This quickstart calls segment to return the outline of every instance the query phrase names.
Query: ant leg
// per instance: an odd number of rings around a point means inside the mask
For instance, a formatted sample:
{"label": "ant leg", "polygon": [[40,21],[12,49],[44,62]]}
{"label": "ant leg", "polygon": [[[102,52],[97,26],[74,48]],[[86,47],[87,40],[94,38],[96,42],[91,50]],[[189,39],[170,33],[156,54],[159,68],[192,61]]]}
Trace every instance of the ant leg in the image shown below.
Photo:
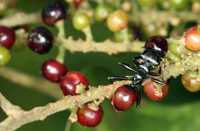
{"label": "ant leg", "polygon": [[160,74],[156,72],[151,72],[150,71],[149,76],[160,76]]}
{"label": "ant leg", "polygon": [[159,66],[158,69],[154,70],[149,73],[149,75],[154,76],[158,76],[156,77],[160,76],[161,70],[161,68]]}
{"label": "ant leg", "polygon": [[137,71],[130,67],[128,64],[119,62],[118,64],[128,70],[133,72],[137,72]]}
{"label": "ant leg", "polygon": [[130,80],[134,77],[132,76],[112,76],[107,78],[109,79],[107,80]]}
{"label": "ant leg", "polygon": [[136,107],[138,107],[140,105],[142,97],[142,89],[141,91],[142,86],[137,84],[138,85],[134,85],[132,84],[131,86],[134,91],[136,91],[137,95]]}
{"label": "ant leg", "polygon": [[162,80],[158,79],[154,77],[150,77],[153,81],[159,84],[163,85],[165,82]]}

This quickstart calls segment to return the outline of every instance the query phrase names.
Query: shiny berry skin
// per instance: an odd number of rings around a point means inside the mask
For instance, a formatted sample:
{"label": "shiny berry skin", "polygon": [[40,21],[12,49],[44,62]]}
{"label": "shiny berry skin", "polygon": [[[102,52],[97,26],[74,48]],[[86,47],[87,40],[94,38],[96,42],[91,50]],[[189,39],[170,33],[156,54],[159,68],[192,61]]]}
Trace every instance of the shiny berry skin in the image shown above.
{"label": "shiny berry skin", "polygon": [[42,11],[42,19],[44,23],[48,25],[52,25],[56,23],[56,22],[60,20],[65,19],[66,15],[66,11],[65,7],[62,2],[58,1],[55,2],[49,5],[45,8]]}
{"label": "shiny berry skin", "polygon": [[48,80],[52,82],[56,82],[54,83],[60,82],[60,81],[65,74],[67,73],[68,69],[61,63],[56,60],[51,59],[49,60],[44,62],[42,66],[42,73],[44,77]]}
{"label": "shiny berry skin", "polygon": [[197,27],[193,27],[189,29],[185,32],[183,40],[184,40],[184,44],[187,49],[194,51],[200,51],[200,29],[199,31]]}
{"label": "shiny berry skin", "polygon": [[9,49],[14,45],[16,38],[16,36],[14,30],[8,27],[2,26],[0,26],[0,46],[2,46],[8,49]]}
{"label": "shiny berry skin", "polygon": [[98,125],[102,121],[103,115],[103,110],[101,106],[98,106],[87,104],[85,105],[81,108],[79,108],[77,112],[78,120],[79,123],[84,126],[90,127],[94,127]]}
{"label": "shiny berry skin", "polygon": [[11,58],[11,56],[10,52],[7,48],[3,47],[0,47],[0,66],[4,66],[4,65],[8,64]]}
{"label": "shiny berry skin", "polygon": [[184,73],[186,74],[182,75],[181,79],[182,83],[186,90],[190,91],[191,92],[195,92],[200,91],[200,75],[198,73],[192,72],[187,72],[189,73]]}
{"label": "shiny berry skin", "polygon": [[88,87],[89,83],[87,79],[82,73],[74,71],[71,71],[67,73],[61,81],[60,84],[61,89],[64,95],[77,95],[83,92],[88,89]]}
{"label": "shiny berry skin", "polygon": [[76,12],[74,16],[73,17],[73,21],[72,19],[73,22],[73,26],[76,28],[74,29],[81,30],[82,30],[90,26],[90,19],[88,15],[84,12]]}
{"label": "shiny berry skin", "polygon": [[167,52],[168,48],[168,43],[166,39],[162,36],[153,36],[151,37],[146,41],[145,46],[146,49],[153,49],[165,52]]}
{"label": "shiny berry skin", "polygon": [[166,83],[163,85],[158,84],[151,80],[145,80],[143,83],[144,88],[144,92],[149,99],[155,101],[159,101],[161,100],[168,95],[168,87],[169,89],[168,83]]}
{"label": "shiny berry skin", "polygon": [[85,0],[73,0],[73,3],[76,8],[79,8],[83,2]]}
{"label": "shiny berry skin", "polygon": [[43,27],[39,26],[41,27],[37,27],[32,30],[29,34],[28,39],[28,47],[33,51],[40,54],[45,54],[49,52],[53,45],[53,36],[52,34],[47,28]]}
{"label": "shiny berry skin", "polygon": [[114,12],[109,15],[107,19],[107,27],[113,32],[121,31],[122,30],[128,27],[128,15],[126,14],[127,13],[121,10],[118,10]]}
{"label": "shiny berry skin", "polygon": [[128,109],[131,108],[136,101],[137,99],[137,93],[130,88],[128,87],[122,86],[118,88],[115,92],[112,97],[112,104],[118,112],[119,111],[123,111]]}

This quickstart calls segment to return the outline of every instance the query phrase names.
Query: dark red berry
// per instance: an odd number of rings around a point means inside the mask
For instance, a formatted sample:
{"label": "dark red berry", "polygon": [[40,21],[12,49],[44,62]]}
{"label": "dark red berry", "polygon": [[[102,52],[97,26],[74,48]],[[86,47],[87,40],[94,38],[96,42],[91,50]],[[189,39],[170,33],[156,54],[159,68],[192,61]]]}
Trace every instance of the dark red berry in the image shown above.
{"label": "dark red berry", "polygon": [[44,54],[49,52],[53,45],[53,36],[52,34],[47,28],[43,27],[37,27],[33,29],[30,33],[28,37],[28,46],[31,50],[40,54]]}
{"label": "dark red berry", "polygon": [[67,69],[64,65],[59,62],[55,60],[51,59],[52,60],[49,60],[43,63],[42,68],[42,73],[44,77],[50,81],[55,82],[60,82],[61,78],[66,74],[68,70]]}
{"label": "dark red berry", "polygon": [[146,41],[145,46],[146,50],[148,48],[158,50],[160,51],[167,52],[168,48],[168,43],[166,39],[162,36],[153,36],[151,37]]}
{"label": "dark red berry", "polygon": [[66,11],[65,7],[63,3],[59,1],[57,1],[49,5],[45,8],[42,11],[42,19],[44,23],[48,25],[52,25],[56,23],[58,21],[62,19],[65,19],[66,15]]}
{"label": "dark red berry", "polygon": [[73,3],[76,8],[79,8],[84,0],[73,0]]}
{"label": "dark red berry", "polygon": [[80,107],[77,112],[78,120],[79,123],[84,126],[90,127],[94,127],[98,125],[102,120],[103,116],[103,110],[101,106],[97,106],[89,104],[84,105],[81,109]]}
{"label": "dark red berry", "polygon": [[4,26],[0,26],[0,45],[8,49],[9,49],[14,45],[16,38],[14,30],[10,28]]}
{"label": "dark red berry", "polygon": [[87,79],[83,74],[79,72],[71,71],[72,72],[68,72],[62,80],[61,79],[60,86],[62,90],[64,95],[77,95],[88,89],[88,87],[89,83]]}
{"label": "dark red berry", "polygon": [[137,93],[130,88],[128,87],[123,86],[119,87],[113,95],[112,98],[112,104],[116,109],[118,111],[123,111],[128,109],[132,107],[132,105],[136,102],[137,98]]}

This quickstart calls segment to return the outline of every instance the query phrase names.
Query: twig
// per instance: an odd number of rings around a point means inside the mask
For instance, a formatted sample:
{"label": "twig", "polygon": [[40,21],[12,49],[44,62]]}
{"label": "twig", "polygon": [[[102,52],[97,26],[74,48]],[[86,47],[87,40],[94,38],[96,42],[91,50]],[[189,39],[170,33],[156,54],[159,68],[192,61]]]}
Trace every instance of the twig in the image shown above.
{"label": "twig", "polygon": [[16,106],[14,105],[1,94],[3,93],[0,93],[0,105],[3,110],[8,116],[12,116],[17,114],[21,112],[23,110],[18,106]]}
{"label": "twig", "polygon": [[[143,21],[143,22],[147,20],[147,18],[148,18],[156,20],[158,19],[167,22],[171,22],[174,18],[178,19],[183,22],[184,21],[189,21],[194,20],[198,22],[200,21],[200,18],[198,13],[196,14],[192,12],[177,12],[179,13],[168,11],[159,11],[152,10],[154,11],[147,11],[149,12],[142,11],[144,12],[139,12],[139,15],[136,16],[139,16],[139,21]],[[11,26],[16,26],[20,25],[29,24],[36,22],[41,22],[40,13],[34,13],[30,14],[21,12],[17,12],[17,13],[11,16],[5,17],[4,19],[0,20],[0,25]],[[134,15],[131,17],[130,17],[134,22],[135,20],[135,19]],[[149,17],[150,16],[152,17]]]}
{"label": "twig", "polygon": [[143,50],[144,43],[139,41],[135,41],[131,43],[127,44],[128,43],[114,43],[113,41],[107,40],[103,42],[99,42],[89,41],[77,40],[73,40],[71,37],[67,39],[63,38],[59,38],[60,41],[66,49],[67,50],[71,52],[81,52],[85,53],[90,52],[99,52],[106,53],[110,55],[115,54],[126,52],[142,52]]}
{"label": "twig", "polygon": [[73,123],[69,120],[67,120],[66,126],[64,131],[70,131],[71,129],[71,127]]}
{"label": "twig", "polygon": [[[122,81],[120,82],[116,82],[110,85],[104,86],[98,86],[98,88],[93,88],[81,95],[75,96],[67,96],[64,98],[56,102],[47,104],[46,106],[38,107],[36,107],[29,111],[22,111],[15,113],[18,115],[13,114],[13,116],[8,116],[1,124],[0,122],[0,127],[1,131],[11,131],[15,130],[24,125],[30,123],[34,121],[43,120],[49,116],[55,113],[68,109],[70,109],[81,106],[82,105],[85,103],[95,100],[99,98],[105,97],[106,98],[110,98],[116,89],[121,86],[126,84],[130,84],[130,82],[128,81]],[[3,99],[1,99],[1,102],[5,100]]]}
{"label": "twig", "polygon": [[0,25],[11,26],[16,26],[28,24],[39,22],[41,21],[40,19],[40,15],[39,13],[35,13],[29,14],[21,12],[19,12],[11,16],[7,16],[7,17],[1,20],[0,21]]}
{"label": "twig", "polygon": [[[85,103],[99,99],[106,98],[110,98],[116,89],[116,88],[121,86],[123,85],[130,84],[130,81],[122,81],[120,82],[116,82],[110,85],[104,86],[98,86],[98,88],[94,87],[90,88],[90,90],[83,94],[78,96],[67,96],[64,98],[56,102],[48,104],[48,105],[41,107],[36,107],[29,111],[24,111],[20,109],[20,108],[16,106],[11,104],[6,98],[1,95],[0,97],[1,105],[2,109],[7,113],[8,117],[9,118],[5,119],[1,124],[0,122],[0,127],[1,131],[11,131],[16,129],[28,123],[39,120],[43,120],[47,117],[57,112],[62,111],[68,109],[73,109],[78,107],[84,104]],[[194,70],[199,69],[200,65],[200,53],[193,53],[189,51],[185,51],[188,53],[182,55],[185,55],[184,58],[177,62],[172,62],[170,61],[166,58],[161,65],[162,69],[161,75],[165,80],[170,78],[170,77],[174,76],[174,77],[184,73],[190,70]],[[42,81],[29,76],[23,75],[25,74],[18,73],[8,68],[1,68],[0,73],[4,78],[6,78],[23,85],[30,86],[30,85],[36,87],[41,91],[46,92],[50,88],[47,86],[48,89],[43,90],[46,84]],[[38,83],[43,86],[38,86],[38,84],[36,83]],[[2,75],[2,74],[6,74],[7,75]]]}
{"label": "twig", "polygon": [[52,96],[56,98],[60,98],[61,97],[61,93],[57,91],[60,91],[56,89],[58,89],[58,87],[55,87],[57,86],[49,82],[26,74],[15,70],[7,67],[1,67],[0,70],[0,76],[12,82],[23,86],[27,88],[35,89],[41,92],[50,96]]}
{"label": "twig", "polygon": [[175,78],[180,75],[186,73],[186,72],[192,70],[190,71],[194,71],[198,69],[200,70],[200,53],[192,53],[190,54],[189,54],[185,56],[179,61],[175,63],[171,63],[170,61],[166,60],[165,59],[161,65],[162,72],[162,76],[165,81],[166,80],[170,78],[170,77],[174,77]]}

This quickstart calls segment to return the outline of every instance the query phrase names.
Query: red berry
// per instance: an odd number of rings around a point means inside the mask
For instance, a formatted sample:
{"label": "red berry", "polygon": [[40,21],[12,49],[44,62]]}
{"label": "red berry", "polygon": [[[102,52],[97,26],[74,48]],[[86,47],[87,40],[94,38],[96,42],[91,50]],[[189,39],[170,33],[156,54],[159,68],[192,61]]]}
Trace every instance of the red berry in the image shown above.
{"label": "red berry", "polygon": [[66,11],[65,7],[63,3],[59,1],[55,2],[49,5],[45,8],[42,10],[42,19],[44,23],[48,25],[52,25],[56,23],[58,21],[62,19],[65,19],[66,15]]}
{"label": "red berry", "polygon": [[16,38],[14,30],[10,28],[4,26],[0,26],[0,45],[8,49],[9,49],[14,45]]}
{"label": "red berry", "polygon": [[128,87],[122,86],[120,87],[119,87],[113,95],[112,98],[112,105],[117,109],[115,110],[122,111],[126,110],[130,108],[131,108],[134,103],[135,103],[137,99],[137,95],[135,91],[132,89]]}
{"label": "red berry", "polygon": [[97,106],[89,104],[84,105],[81,109],[80,107],[77,112],[78,120],[79,123],[84,126],[90,127],[94,127],[98,125],[102,120],[103,116],[103,110],[101,106]]}
{"label": "red berry", "polygon": [[146,50],[148,48],[158,50],[160,51],[167,52],[168,48],[168,43],[166,39],[162,36],[153,36],[151,37],[146,41],[145,46]]}
{"label": "red berry", "polygon": [[53,45],[53,36],[52,34],[47,28],[43,27],[38,27],[34,28],[31,32],[28,37],[28,46],[31,50],[40,54],[44,54],[49,52]]}
{"label": "red berry", "polygon": [[[88,89],[88,87],[89,83],[87,79],[83,74],[79,72],[71,71],[72,72],[68,72],[62,80],[61,79],[60,86],[62,90],[64,95],[77,95]],[[80,85],[81,84],[83,85]]]}
{"label": "red berry", "polygon": [[67,69],[64,65],[59,62],[55,60],[51,59],[52,60],[49,60],[43,63],[42,68],[42,73],[44,77],[50,81],[55,82],[60,82],[61,78],[66,74],[68,70]]}
{"label": "red berry", "polygon": [[85,0],[73,0],[73,3],[76,8],[79,8],[83,2]]}
{"label": "red berry", "polygon": [[199,32],[197,27],[193,27],[189,29],[185,32],[184,39],[184,43],[186,48],[193,51],[200,51],[200,30]]}
{"label": "red berry", "polygon": [[168,89],[169,87],[167,83],[166,83],[163,85],[158,84],[151,80],[146,80],[146,82],[145,80],[143,84],[144,88],[144,92],[148,98],[154,101],[159,101],[161,100],[168,95]]}

